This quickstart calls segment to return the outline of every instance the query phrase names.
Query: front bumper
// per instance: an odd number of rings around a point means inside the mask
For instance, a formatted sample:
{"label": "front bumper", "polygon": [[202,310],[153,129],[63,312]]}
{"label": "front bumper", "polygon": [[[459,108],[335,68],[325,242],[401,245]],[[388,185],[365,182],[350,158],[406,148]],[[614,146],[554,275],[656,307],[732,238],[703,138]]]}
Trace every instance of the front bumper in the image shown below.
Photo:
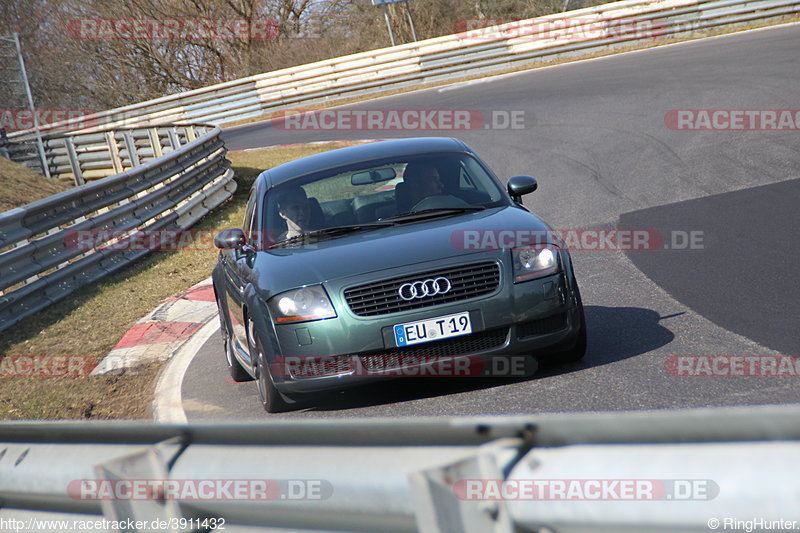
{"label": "front bumper", "polygon": [[[579,333],[580,313],[574,293],[575,286],[568,254],[564,252],[561,271],[548,276],[514,284],[510,263],[499,254],[480,253],[437,262],[435,268],[491,259],[500,265],[500,282],[495,292],[466,300],[374,317],[357,316],[351,312],[344,298],[344,289],[364,282],[408,273],[409,266],[324,284],[338,314],[337,318],[293,324],[270,325],[266,329],[278,350],[268,356],[273,381],[279,391],[289,396],[335,389],[403,375],[436,375],[436,368],[429,374],[424,370],[414,371],[435,360],[440,371],[444,362],[467,363],[467,375],[476,375],[475,368],[493,368],[493,359],[514,355],[530,356],[567,343]],[[399,348],[394,339],[394,325],[459,313],[469,311],[472,334]],[[390,363],[401,361],[404,371],[398,372]],[[420,271],[430,269],[432,265],[420,265]],[[535,359],[528,358],[532,363],[535,371]]]}

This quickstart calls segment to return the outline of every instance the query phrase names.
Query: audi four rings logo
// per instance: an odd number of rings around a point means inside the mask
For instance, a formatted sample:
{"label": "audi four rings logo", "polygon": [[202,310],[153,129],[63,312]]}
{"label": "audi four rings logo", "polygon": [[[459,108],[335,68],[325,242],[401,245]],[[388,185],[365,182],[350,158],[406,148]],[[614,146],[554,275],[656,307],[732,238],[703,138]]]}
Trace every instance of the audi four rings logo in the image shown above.
{"label": "audi four rings logo", "polygon": [[398,292],[402,300],[409,301],[428,296],[432,296],[440,294],[445,294],[451,290],[452,286],[450,281],[444,277],[438,277],[434,279],[429,279],[422,281],[417,281],[401,285]]}

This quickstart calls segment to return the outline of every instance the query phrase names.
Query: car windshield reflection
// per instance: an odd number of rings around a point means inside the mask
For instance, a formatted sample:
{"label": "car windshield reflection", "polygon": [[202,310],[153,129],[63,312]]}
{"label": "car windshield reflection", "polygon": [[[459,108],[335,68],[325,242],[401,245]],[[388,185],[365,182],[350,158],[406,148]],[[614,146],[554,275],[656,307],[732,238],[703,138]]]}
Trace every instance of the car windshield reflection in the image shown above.
{"label": "car windshield reflection", "polygon": [[385,221],[409,222],[442,216],[454,216],[500,205],[506,205],[508,201],[495,182],[477,160],[468,154],[441,154],[427,157],[407,157],[399,160],[377,161],[338,168],[290,180],[271,189],[267,194],[264,232],[271,237],[269,246],[302,242],[311,238],[327,238],[389,226]]}

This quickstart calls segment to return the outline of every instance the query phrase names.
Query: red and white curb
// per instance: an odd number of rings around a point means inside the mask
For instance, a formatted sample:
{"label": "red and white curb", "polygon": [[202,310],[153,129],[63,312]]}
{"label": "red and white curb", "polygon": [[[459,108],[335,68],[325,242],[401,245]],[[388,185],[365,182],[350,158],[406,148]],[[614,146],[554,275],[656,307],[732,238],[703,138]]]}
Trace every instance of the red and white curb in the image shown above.
{"label": "red and white curb", "polygon": [[156,384],[153,405],[153,418],[156,423],[175,424],[184,424],[188,422],[182,403],[182,385],[186,371],[197,353],[210,337],[220,330],[219,321],[211,319],[190,339],[180,347],[164,368]]}
{"label": "red and white curb", "polygon": [[207,323],[216,317],[217,311],[211,279],[209,278],[179,293],[165,301],[129,329],[111,352],[98,364],[91,374],[99,374],[130,367],[143,362],[162,360],[168,360]]}

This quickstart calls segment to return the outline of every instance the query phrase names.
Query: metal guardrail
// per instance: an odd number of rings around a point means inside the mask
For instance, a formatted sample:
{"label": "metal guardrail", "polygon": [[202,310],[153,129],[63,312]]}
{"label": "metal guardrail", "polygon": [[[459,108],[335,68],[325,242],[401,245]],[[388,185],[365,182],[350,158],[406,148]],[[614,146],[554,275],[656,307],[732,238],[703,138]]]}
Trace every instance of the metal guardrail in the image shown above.
{"label": "metal guardrail", "polygon": [[[0,331],[9,328],[25,317],[46,307],[77,289],[146,255],[149,250],[121,246],[118,242],[136,238],[138,232],[188,227],[232,195],[236,187],[219,128],[202,125],[181,126],[182,135],[173,127],[118,131],[92,135],[64,137],[69,154],[91,154],[96,152],[82,149],[97,141],[97,146],[112,146],[110,162],[107,151],[95,160],[96,168],[80,167],[84,177],[92,172],[109,173],[113,175],[0,214]],[[76,245],[74,236],[81,230],[91,230],[94,240],[92,249]],[[116,139],[124,139],[126,148],[113,151]],[[160,141],[168,138],[170,151],[165,153]]]}
{"label": "metal guardrail", "polygon": [[[125,128],[95,133],[44,136],[43,146],[51,177],[67,179],[80,186],[89,181],[115,175],[171,152],[211,130],[212,126],[198,125],[170,125],[161,127],[139,128]],[[0,155],[4,152],[9,159],[43,173],[36,145],[32,139],[0,141]]]}
{"label": "metal guardrail", "polygon": [[[0,520],[21,519],[29,531],[37,531],[35,520],[49,519],[143,521],[147,526],[124,531],[165,531],[152,525],[154,520],[222,518],[228,531],[378,531],[467,532],[557,531],[561,533],[597,531],[707,532],[712,519],[800,521],[796,499],[800,485],[794,466],[800,450],[800,409],[796,406],[756,407],[643,412],[559,414],[505,417],[351,420],[273,420],[262,423],[163,425],[120,423],[0,423]],[[134,497],[132,492],[83,493],[75,487],[83,480],[102,485],[176,481],[188,485],[230,481],[267,483],[276,488],[263,498],[254,498],[252,492],[212,491],[211,495],[178,500],[158,491]],[[535,482],[556,488],[556,483],[589,487],[588,481],[608,484],[612,490],[600,498],[555,491],[545,494],[518,490]],[[636,482],[665,490],[623,495],[622,482]],[[504,489],[502,493],[481,489],[472,495],[464,490],[467,482]],[[286,491],[293,484],[308,487],[312,481],[319,489],[315,494]],[[786,529],[761,525],[749,530]]]}
{"label": "metal guardrail", "polygon": [[[473,33],[467,32],[337,58],[253,76],[102,112],[75,120],[46,125],[46,131],[65,131],[91,123],[80,132],[99,131],[111,128],[180,122],[201,122],[220,125],[251,118],[266,117],[277,111],[319,104],[328,104],[339,100],[443,81],[467,75],[486,74],[530,64],[592,52],[605,52],[647,42],[656,43],[664,37],[701,35],[708,30],[734,27],[754,22],[769,21],[800,14],[800,0],[627,0],[503,25]],[[30,131],[13,133],[10,137],[25,137]]]}

